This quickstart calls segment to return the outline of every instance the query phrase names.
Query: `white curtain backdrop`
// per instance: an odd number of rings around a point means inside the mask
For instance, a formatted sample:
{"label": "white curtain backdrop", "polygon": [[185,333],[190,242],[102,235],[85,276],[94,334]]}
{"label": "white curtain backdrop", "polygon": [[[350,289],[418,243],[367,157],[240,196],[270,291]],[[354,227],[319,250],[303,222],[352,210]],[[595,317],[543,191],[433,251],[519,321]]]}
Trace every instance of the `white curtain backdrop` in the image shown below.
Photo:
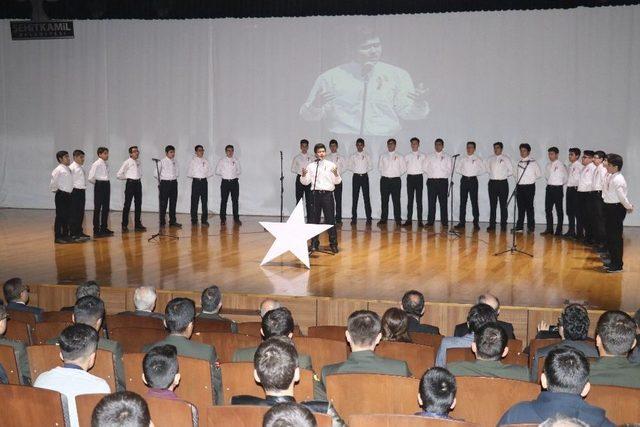
{"label": "white curtain backdrop", "polygon": [[[503,141],[506,153],[517,159],[517,144],[528,141],[533,147],[532,156],[546,165],[546,147],[558,145],[564,159],[570,146],[621,153],[632,202],[640,203],[640,173],[637,169],[640,133],[640,6],[567,9],[563,10],[465,13],[363,17],[327,17],[161,21],[75,21],[76,39],[49,41],[10,41],[9,22],[0,20],[0,207],[54,208],[48,185],[57,150],[83,149],[87,154],[87,172],[99,145],[109,146],[112,177],[111,209],[121,209],[124,185],[115,179],[115,173],[127,156],[127,146],[139,145],[143,167],[143,210],[155,211],[158,205],[151,158],[163,156],[166,143],[176,145],[180,174],[178,211],[189,211],[190,184],[185,174],[195,144],[203,144],[213,164],[224,154],[224,145],[234,143],[243,171],[240,180],[240,213],[274,215],[279,213],[279,150],[284,152],[286,214],[294,207],[294,177],[289,168],[301,138],[328,143],[327,123],[306,121],[298,114],[318,75],[351,59],[347,34],[360,23],[373,27],[382,39],[382,61],[408,71],[414,84],[427,86],[430,111],[424,120],[403,121],[397,135],[399,152],[408,153],[410,136],[420,137],[423,151],[432,152],[434,138],[443,137],[448,154],[463,152],[466,140],[476,140],[480,157],[492,155],[492,142]],[[387,137],[365,136],[369,153],[377,160]],[[374,217],[380,214],[378,174],[375,170],[370,180]],[[480,179],[481,220],[488,220],[487,175]],[[537,222],[544,222],[544,179],[539,180],[536,196]],[[346,173],[343,200],[344,217],[351,216],[351,173]],[[210,210],[219,211],[219,177],[210,181]],[[353,153],[356,135],[342,135],[339,139],[342,154]],[[627,225],[640,225],[636,213],[627,218]],[[93,207],[91,184],[87,196],[87,208]],[[406,213],[406,196],[403,179],[402,210]]]}

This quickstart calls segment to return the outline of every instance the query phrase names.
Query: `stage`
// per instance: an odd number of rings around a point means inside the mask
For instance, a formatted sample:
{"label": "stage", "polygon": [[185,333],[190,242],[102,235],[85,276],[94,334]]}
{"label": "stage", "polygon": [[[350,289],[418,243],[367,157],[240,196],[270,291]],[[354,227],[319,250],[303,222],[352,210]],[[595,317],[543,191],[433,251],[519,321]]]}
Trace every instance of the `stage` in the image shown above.
{"label": "stage", "polygon": [[[32,284],[73,284],[93,278],[103,286],[124,287],[144,284],[167,290],[194,291],[216,283],[225,292],[395,301],[408,289],[415,288],[423,292],[430,302],[472,303],[478,294],[489,290],[499,296],[503,305],[526,307],[561,307],[565,300],[587,301],[592,309],[618,309],[634,311],[640,307],[639,270],[636,264],[640,250],[640,228],[625,226],[625,272],[618,275],[598,272],[599,260],[595,253],[579,244],[564,239],[538,235],[545,227],[538,224],[536,234],[517,235],[518,248],[533,253],[534,258],[519,254],[493,255],[510,247],[511,235],[506,232],[486,233],[484,223],[480,232],[474,233],[470,224],[460,239],[442,233],[439,223],[434,229],[396,228],[390,220],[388,228],[366,227],[364,220],[352,227],[347,220],[338,231],[340,253],[336,255],[313,254],[309,271],[289,253],[263,267],[259,265],[274,239],[257,221],[279,221],[274,217],[242,217],[243,225],[235,228],[232,221],[221,227],[218,216],[212,216],[210,228],[191,227],[188,215],[178,215],[183,229],[166,228],[166,232],[180,236],[179,240],[163,238],[153,243],[146,240],[156,231],[157,213],[143,213],[143,223],[148,227],[148,232],[120,234],[120,212],[111,212],[110,223],[115,236],[76,244],[57,245],[53,243],[53,210],[0,209],[0,228],[3,234],[0,246],[0,277],[2,281],[17,275]],[[92,212],[88,211],[85,220],[85,232],[91,231]],[[328,239],[325,233],[321,238],[321,246],[328,246]]]}

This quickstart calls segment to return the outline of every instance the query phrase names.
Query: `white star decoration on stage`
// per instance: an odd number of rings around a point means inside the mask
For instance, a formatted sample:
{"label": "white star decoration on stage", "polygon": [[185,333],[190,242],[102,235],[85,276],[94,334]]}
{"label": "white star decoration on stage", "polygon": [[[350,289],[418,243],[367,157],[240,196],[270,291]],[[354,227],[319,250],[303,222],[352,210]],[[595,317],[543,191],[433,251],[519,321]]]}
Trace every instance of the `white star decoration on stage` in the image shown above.
{"label": "white star decoration on stage", "polygon": [[279,256],[288,251],[292,253],[308,268],[310,268],[307,241],[311,238],[334,226],[329,224],[306,224],[304,216],[304,203],[301,199],[286,223],[276,222],[259,222],[263,227],[273,235],[276,239],[265,256],[260,265],[264,265]]}

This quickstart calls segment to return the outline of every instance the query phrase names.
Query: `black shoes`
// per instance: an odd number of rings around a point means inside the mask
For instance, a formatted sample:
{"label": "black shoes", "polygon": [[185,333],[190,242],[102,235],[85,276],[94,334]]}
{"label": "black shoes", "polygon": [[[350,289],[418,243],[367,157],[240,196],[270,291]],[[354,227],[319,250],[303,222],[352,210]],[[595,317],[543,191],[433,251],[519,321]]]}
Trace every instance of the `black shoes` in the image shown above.
{"label": "black shoes", "polygon": [[540,233],[540,235],[550,235],[554,234],[553,230],[550,230],[548,229]]}
{"label": "black shoes", "polygon": [[204,227],[209,227],[209,225],[210,225],[208,221],[202,221],[201,225]]}
{"label": "black shoes", "polygon": [[496,230],[496,226],[495,225],[491,225],[486,228],[487,233],[488,232],[494,231]]}
{"label": "black shoes", "polygon": [[319,249],[319,242],[314,242],[316,243],[312,243],[308,248],[308,250],[311,254],[311,252],[318,251]]}
{"label": "black shoes", "polygon": [[480,230],[480,227],[478,223],[474,223],[473,225],[473,229],[476,231]]}
{"label": "black shoes", "polygon": [[148,229],[141,224],[139,224],[135,226],[134,230],[137,232],[146,232],[147,230]]}
{"label": "black shoes", "polygon": [[237,226],[241,226],[242,224],[241,220],[238,218],[236,219],[234,219],[234,225]]}
{"label": "black shoes", "polygon": [[182,228],[182,225],[180,223],[174,222],[175,223],[170,223],[169,226],[173,228]]}
{"label": "black shoes", "polygon": [[568,231],[562,235],[563,237],[568,238],[575,238],[576,236],[575,231],[571,230]]}
{"label": "black shoes", "polygon": [[454,226],[455,229],[463,229],[465,228],[465,224],[463,223],[459,223]]}
{"label": "black shoes", "polygon": [[356,219],[352,219],[350,222],[350,225],[357,225],[357,221]]}
{"label": "black shoes", "polygon": [[332,244],[334,245],[330,245],[330,249],[332,253],[337,254],[339,251],[337,244]]}
{"label": "black shoes", "polygon": [[377,226],[385,226],[387,225],[387,221],[385,220],[380,220],[377,222]]}
{"label": "black shoes", "polygon": [[512,228],[511,232],[514,233],[523,233],[524,230],[523,227],[514,227],[516,228]]}
{"label": "black shoes", "polygon": [[127,226],[123,226],[121,227],[121,231],[124,235],[124,233],[128,233],[129,231],[128,227]]}
{"label": "black shoes", "polygon": [[412,221],[408,220],[403,223],[402,224],[403,227],[411,227],[412,225]]}

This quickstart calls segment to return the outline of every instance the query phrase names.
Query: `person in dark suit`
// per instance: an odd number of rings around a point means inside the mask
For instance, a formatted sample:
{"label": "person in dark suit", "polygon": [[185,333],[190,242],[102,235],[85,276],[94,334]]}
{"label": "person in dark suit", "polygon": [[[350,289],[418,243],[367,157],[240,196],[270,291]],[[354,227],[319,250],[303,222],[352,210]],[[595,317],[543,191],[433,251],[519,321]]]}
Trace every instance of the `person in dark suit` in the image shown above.
{"label": "person in dark suit", "polygon": [[[479,304],[486,304],[492,307],[496,311],[496,315],[499,316],[500,312],[500,303],[498,298],[491,294],[487,293],[479,296],[477,302]],[[515,339],[515,336],[513,326],[511,323],[505,322],[498,320],[497,322],[499,326],[503,328],[507,334],[508,339]],[[454,332],[454,337],[462,337],[468,334],[469,332],[468,326],[466,322],[456,325]]]}
{"label": "person in dark suit", "polygon": [[172,400],[181,400],[174,392],[175,388],[179,385],[181,377],[179,371],[179,365],[176,346],[170,345],[164,345],[152,348],[143,358],[143,381],[149,388],[145,397],[150,398],[148,397]]}
{"label": "person in dark suit", "polygon": [[[76,301],[80,299],[85,296],[93,296],[100,299],[100,286],[96,281],[90,280],[79,285],[76,289],[75,298],[76,296]],[[69,311],[73,312],[75,305],[71,305],[73,306],[62,307],[60,311]]]}
{"label": "person in dark suit", "polygon": [[423,294],[416,290],[410,290],[404,294],[401,303],[402,308],[407,314],[409,323],[408,328],[409,332],[418,332],[439,335],[440,333],[438,327],[426,324],[421,324],[420,321],[425,312],[425,300]]}
{"label": "person in dark suit", "polygon": [[578,419],[592,426],[601,426],[608,427],[616,425],[606,418],[605,410],[586,403],[583,399],[588,393],[590,389],[589,376],[589,363],[583,352],[570,348],[565,347],[552,350],[548,355],[545,361],[544,372],[541,377],[542,391],[536,400],[518,403],[512,407],[503,415],[498,424],[499,426],[513,424],[540,423],[559,414]]}
{"label": "person in dark suit", "polygon": [[26,347],[25,343],[4,337],[7,327],[8,314],[4,305],[0,305],[0,346],[7,346],[12,347],[18,367],[21,385],[31,385],[31,379]]}
{"label": "person in dark suit", "polygon": [[185,298],[174,298],[167,305],[165,311],[164,323],[170,333],[165,339],[147,346],[143,349],[145,353],[155,347],[169,344],[175,346],[179,355],[209,361],[211,366],[212,386],[216,404],[221,405],[223,401],[222,392],[222,382],[220,370],[217,366],[217,354],[215,348],[212,346],[192,341],[190,339],[193,333],[193,329],[195,314],[195,304],[193,300]]}
{"label": "person in dark suit", "polygon": [[220,315],[219,312],[222,306],[222,295],[220,289],[216,286],[210,286],[203,291],[201,295],[201,311],[197,316],[197,318],[209,321],[223,322],[224,323],[229,324],[229,330],[233,333],[238,333],[238,327],[237,323]]}
{"label": "person in dark suit", "polygon": [[4,297],[7,302],[6,309],[11,310],[30,313],[34,314],[37,322],[42,321],[42,316],[43,310],[38,307],[32,307],[27,305],[29,301],[29,290],[28,286],[24,284],[20,278],[11,278],[4,283],[3,289]]}
{"label": "person in dark suit", "polygon": [[157,297],[155,288],[150,286],[139,286],[134,292],[134,301],[135,311],[126,311],[117,314],[120,315],[129,315],[162,319],[165,317],[160,313],[155,313],[154,310],[156,305]]}
{"label": "person in dark suit", "polygon": [[416,415],[428,418],[445,419],[454,420],[449,416],[449,412],[455,408],[457,387],[455,378],[446,368],[434,367],[427,370],[421,378],[419,386],[418,401],[422,411],[415,414]]}

